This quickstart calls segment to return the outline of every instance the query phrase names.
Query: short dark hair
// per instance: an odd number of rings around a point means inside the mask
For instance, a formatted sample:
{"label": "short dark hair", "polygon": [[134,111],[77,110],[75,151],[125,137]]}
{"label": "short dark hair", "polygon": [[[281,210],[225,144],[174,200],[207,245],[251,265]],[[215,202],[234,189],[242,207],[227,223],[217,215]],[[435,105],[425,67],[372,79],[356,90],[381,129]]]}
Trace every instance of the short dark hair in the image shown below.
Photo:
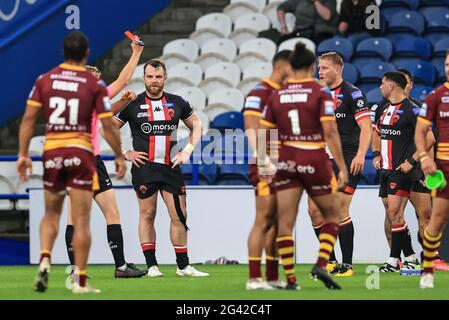
{"label": "short dark hair", "polygon": [[283,50],[278,52],[273,56],[272,62],[273,66],[279,61],[284,61],[288,62],[289,60],[289,58],[292,52],[291,50]]}
{"label": "short dark hair", "polygon": [[316,57],[314,53],[308,49],[306,47],[304,43],[300,42],[296,43],[294,51],[290,54],[289,61],[293,69],[298,70],[308,68],[316,62]]}
{"label": "short dark hair", "polygon": [[65,37],[64,42],[63,48],[64,54],[64,58],[66,61],[73,60],[77,62],[81,62],[86,56],[89,45],[87,37],[83,33],[79,31],[74,31]]}
{"label": "short dark hair", "polygon": [[449,50],[446,51],[446,57],[445,55],[446,59],[449,55]]}
{"label": "short dark hair", "polygon": [[395,82],[397,85],[403,89],[405,89],[405,88],[407,84],[407,80],[404,74],[400,72],[396,71],[394,72],[388,72],[384,74],[384,78],[391,81]]}
{"label": "short dark hair", "polygon": [[166,67],[165,63],[162,60],[158,59],[152,59],[146,63],[145,64],[143,70],[145,76],[145,72],[148,65],[150,65],[154,68],[156,69],[161,68],[164,70],[164,74],[166,74]]}
{"label": "short dark hair", "polygon": [[318,57],[319,60],[328,59],[332,61],[335,64],[341,67],[343,66],[343,60],[341,56],[336,52],[328,52],[323,54]]}
{"label": "short dark hair", "polygon": [[397,71],[404,74],[409,78],[410,78],[411,82],[414,82],[414,78],[410,71],[406,69],[402,68],[403,69],[398,69]]}

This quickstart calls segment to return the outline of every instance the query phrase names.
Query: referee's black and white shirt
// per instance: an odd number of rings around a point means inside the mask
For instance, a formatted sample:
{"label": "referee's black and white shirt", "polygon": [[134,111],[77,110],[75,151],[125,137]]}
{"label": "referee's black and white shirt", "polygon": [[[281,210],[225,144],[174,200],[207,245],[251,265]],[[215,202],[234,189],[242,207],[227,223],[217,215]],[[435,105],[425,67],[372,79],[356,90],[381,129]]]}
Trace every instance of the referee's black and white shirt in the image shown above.
{"label": "referee's black and white shirt", "polygon": [[170,165],[170,150],[177,142],[170,139],[172,132],[176,130],[180,120],[186,120],[193,115],[193,111],[189,103],[179,96],[164,92],[162,97],[156,100],[149,98],[145,91],[137,96],[137,99],[128,104],[115,118],[123,124],[129,122],[131,130],[134,150],[148,153],[149,162]]}

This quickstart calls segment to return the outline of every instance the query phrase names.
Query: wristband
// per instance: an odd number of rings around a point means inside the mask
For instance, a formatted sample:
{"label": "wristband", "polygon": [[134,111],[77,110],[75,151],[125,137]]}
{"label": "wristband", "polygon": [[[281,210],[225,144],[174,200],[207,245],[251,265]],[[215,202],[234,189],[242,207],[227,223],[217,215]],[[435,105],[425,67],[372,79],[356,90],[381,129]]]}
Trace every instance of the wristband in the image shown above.
{"label": "wristband", "polygon": [[424,157],[423,155],[420,159],[420,162],[424,161],[422,160],[430,159],[430,156],[426,155]]}
{"label": "wristband", "polygon": [[373,150],[372,155],[373,158],[381,156],[381,153],[378,151],[374,151]]}
{"label": "wristband", "polygon": [[122,147],[121,150],[123,155],[124,155],[130,150],[127,150]]}
{"label": "wristband", "polygon": [[194,145],[193,145],[189,143],[190,144],[187,144],[185,148],[184,147],[183,152],[187,152],[187,153],[191,154],[195,148]]}
{"label": "wristband", "polygon": [[414,156],[409,156],[411,157],[407,158],[407,161],[413,166],[415,166],[419,163],[412,157]]}
{"label": "wristband", "polygon": [[426,152],[421,152],[418,156],[419,161],[423,160],[422,159],[422,158],[429,157],[428,153]]}

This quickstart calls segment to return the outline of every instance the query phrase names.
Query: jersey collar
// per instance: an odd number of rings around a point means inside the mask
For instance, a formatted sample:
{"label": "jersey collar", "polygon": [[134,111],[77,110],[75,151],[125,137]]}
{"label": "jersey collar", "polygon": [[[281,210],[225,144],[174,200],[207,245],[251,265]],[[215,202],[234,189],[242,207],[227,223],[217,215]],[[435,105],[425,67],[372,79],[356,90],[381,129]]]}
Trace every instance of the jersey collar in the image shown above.
{"label": "jersey collar", "polygon": [[277,90],[278,90],[282,87],[277,83],[275,82],[268,79],[269,78],[265,78],[261,80],[266,83],[272,87],[273,88]]}
{"label": "jersey collar", "polygon": [[75,71],[84,71],[88,70],[86,68],[82,66],[78,66],[72,65],[65,63],[63,63],[59,65],[59,67],[65,69]]}
{"label": "jersey collar", "polygon": [[445,82],[444,85],[445,87],[449,89],[449,82]]}
{"label": "jersey collar", "polygon": [[163,93],[161,97],[157,99],[153,98],[150,98],[147,94],[145,90],[145,97],[150,100],[153,101],[158,101],[164,98],[165,94],[164,90]]}
{"label": "jersey collar", "polygon": [[344,79],[339,85],[333,88],[330,88],[331,91],[334,91],[341,87],[342,87],[342,86],[344,82]]}

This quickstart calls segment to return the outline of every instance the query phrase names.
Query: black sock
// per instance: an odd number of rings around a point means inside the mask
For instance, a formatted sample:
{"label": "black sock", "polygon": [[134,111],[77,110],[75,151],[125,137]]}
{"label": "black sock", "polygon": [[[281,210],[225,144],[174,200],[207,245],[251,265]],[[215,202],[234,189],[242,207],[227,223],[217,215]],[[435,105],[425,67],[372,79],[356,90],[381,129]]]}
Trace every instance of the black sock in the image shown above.
{"label": "black sock", "polygon": [[390,257],[399,259],[400,257],[401,252],[402,236],[403,238],[402,232],[404,231],[392,231],[391,240],[391,246],[390,253]]}
{"label": "black sock", "polygon": [[350,217],[343,224],[343,225],[340,224],[339,238],[340,246],[342,253],[342,263],[352,265],[353,249],[354,229],[353,225],[352,220]]}
{"label": "black sock", "polygon": [[75,265],[72,243],[73,236],[73,232],[74,228],[73,225],[68,225],[66,226],[65,239],[68,257],[70,262],[70,265]]}
{"label": "black sock", "polygon": [[189,260],[186,246],[174,245],[174,247],[176,255],[176,261],[178,268],[182,270],[183,269],[187,266],[189,265]]}
{"label": "black sock", "polygon": [[415,253],[412,246],[412,241],[410,233],[408,227],[406,227],[406,228],[402,233],[402,250],[404,254],[405,258],[406,257],[413,255]]}
{"label": "black sock", "polygon": [[141,246],[143,253],[144,254],[147,266],[149,268],[153,266],[158,266],[158,265],[155,254],[156,248],[156,243],[154,242],[148,242],[144,243],[141,243]]}
{"label": "black sock", "polygon": [[[329,262],[338,262],[335,256],[335,250],[333,250],[330,255],[329,260]],[[315,228],[314,226],[314,231],[318,240],[319,240],[319,236],[321,231],[321,227]]]}
{"label": "black sock", "polygon": [[109,245],[114,258],[116,268],[123,266],[126,262],[124,256],[123,236],[121,226],[120,224],[112,224],[107,226],[107,237]]}

